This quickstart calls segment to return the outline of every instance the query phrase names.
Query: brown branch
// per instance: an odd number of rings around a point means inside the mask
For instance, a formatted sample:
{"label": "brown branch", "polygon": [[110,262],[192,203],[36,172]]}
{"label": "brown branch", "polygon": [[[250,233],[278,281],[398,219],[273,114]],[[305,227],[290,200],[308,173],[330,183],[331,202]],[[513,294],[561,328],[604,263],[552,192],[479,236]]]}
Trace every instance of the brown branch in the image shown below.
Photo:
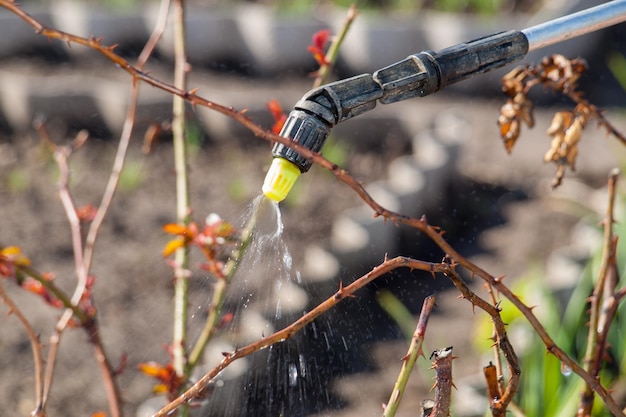
{"label": "brown branch", "polygon": [[490,408],[493,409],[495,404],[499,403],[501,400],[501,393],[500,380],[499,382],[500,375],[497,367],[491,363],[483,368],[483,373],[485,378],[487,390],[487,397],[489,401]]}
{"label": "brown branch", "polygon": [[345,287],[341,283],[338,291],[292,324],[274,333],[244,347],[238,348],[233,352],[225,354],[225,358],[213,369],[207,373],[185,392],[156,413],[152,417],[165,417],[182,405],[187,403],[195,398],[199,398],[213,379],[223,370],[233,362],[269,346],[287,340],[300,330],[343,300],[352,296],[358,290],[377,278],[397,268],[404,267],[426,271],[432,273],[440,273],[447,269],[446,265],[420,261],[405,257],[397,257],[385,261],[366,274]]}
{"label": "brown branch", "polygon": [[8,313],[16,316],[27,333],[31,346],[33,355],[35,379],[35,408],[30,415],[33,417],[46,417],[44,404],[43,389],[43,362],[40,342],[37,334],[28,320],[6,292],[0,282],[0,297],[8,307],[9,311]]}

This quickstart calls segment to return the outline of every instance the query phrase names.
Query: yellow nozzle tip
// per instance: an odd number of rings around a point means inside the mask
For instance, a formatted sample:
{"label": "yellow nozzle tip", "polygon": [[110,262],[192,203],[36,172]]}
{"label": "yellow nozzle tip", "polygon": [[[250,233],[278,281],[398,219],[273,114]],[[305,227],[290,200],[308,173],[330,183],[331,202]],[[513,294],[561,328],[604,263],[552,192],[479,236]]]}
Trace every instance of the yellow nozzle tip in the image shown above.
{"label": "yellow nozzle tip", "polygon": [[274,201],[279,202],[285,199],[301,172],[297,166],[284,158],[275,157],[266,175],[262,190],[266,197],[267,197]]}

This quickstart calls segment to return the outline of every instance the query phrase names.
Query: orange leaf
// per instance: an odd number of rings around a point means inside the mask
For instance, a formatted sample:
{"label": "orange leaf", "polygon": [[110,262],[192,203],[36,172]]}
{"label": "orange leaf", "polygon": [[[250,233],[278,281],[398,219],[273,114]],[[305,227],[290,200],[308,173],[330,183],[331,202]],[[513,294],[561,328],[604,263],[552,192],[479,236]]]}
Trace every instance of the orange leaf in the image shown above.
{"label": "orange leaf", "polygon": [[148,362],[144,363],[140,363],[138,366],[139,370],[148,376],[153,377],[159,379],[166,379],[169,374],[168,370],[164,367],[156,362]]}
{"label": "orange leaf", "polygon": [[329,64],[328,60],[326,58],[326,54],[325,50],[330,37],[330,32],[327,28],[314,33],[312,39],[312,44],[308,46],[308,50],[313,56],[320,66],[325,66]]}
{"label": "orange leaf", "polygon": [[163,250],[162,255],[163,257],[167,257],[171,255],[178,249],[184,246],[185,245],[185,241],[184,240],[179,238],[180,239],[175,239],[171,240],[168,242]]}
{"label": "orange leaf", "polygon": [[168,388],[166,384],[157,384],[153,386],[153,393],[156,394],[165,394],[168,392]]}
{"label": "orange leaf", "polygon": [[283,126],[287,119],[287,117],[279,103],[275,98],[267,102],[267,107],[271,114],[275,122],[271,129],[274,134],[279,134]]}
{"label": "orange leaf", "polygon": [[6,258],[10,262],[16,266],[30,266],[31,262],[29,258],[22,254],[21,249],[16,246],[9,246],[0,250],[0,258]]}
{"label": "orange leaf", "polygon": [[330,32],[328,29],[324,29],[318,31],[313,34],[312,41],[312,46],[316,47],[319,50],[323,50],[325,49],[330,37]]}
{"label": "orange leaf", "polygon": [[187,226],[182,225],[174,223],[170,223],[163,226],[163,229],[166,233],[178,235],[183,235],[188,233],[189,231]]}

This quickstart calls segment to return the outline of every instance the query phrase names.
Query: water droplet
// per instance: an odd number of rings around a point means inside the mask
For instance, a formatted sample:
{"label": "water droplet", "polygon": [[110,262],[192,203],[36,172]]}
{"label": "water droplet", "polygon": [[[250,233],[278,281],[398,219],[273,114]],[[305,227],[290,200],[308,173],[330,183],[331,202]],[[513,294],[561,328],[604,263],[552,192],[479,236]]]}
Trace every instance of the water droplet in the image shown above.
{"label": "water droplet", "polygon": [[306,362],[305,358],[303,354],[300,354],[299,357],[299,366],[301,375],[304,379],[306,376]]}
{"label": "water droplet", "polygon": [[277,302],[275,314],[275,318],[278,320],[281,319],[282,315],[282,312],[281,303],[279,299]]}
{"label": "water droplet", "polygon": [[561,363],[561,374],[567,377],[571,375],[572,374],[572,370],[571,367],[570,367],[564,363]]}
{"label": "water droplet", "polygon": [[297,382],[298,374],[298,370],[296,365],[290,362],[289,367],[289,385],[292,387],[296,386]]}
{"label": "water droplet", "polygon": [[344,337],[345,336],[341,336],[342,341],[345,349],[347,351],[349,350],[348,347],[347,343]]}

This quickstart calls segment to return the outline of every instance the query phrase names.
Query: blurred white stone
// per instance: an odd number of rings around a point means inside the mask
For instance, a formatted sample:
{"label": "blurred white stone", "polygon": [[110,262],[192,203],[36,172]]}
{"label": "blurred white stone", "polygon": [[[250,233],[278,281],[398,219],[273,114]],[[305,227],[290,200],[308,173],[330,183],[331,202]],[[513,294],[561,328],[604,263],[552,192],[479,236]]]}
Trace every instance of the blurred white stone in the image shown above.
{"label": "blurred white stone", "polygon": [[[219,364],[224,358],[223,353],[229,353],[234,351],[236,348],[226,341],[221,339],[213,339],[207,346],[204,355],[204,363],[202,367],[206,373]],[[222,371],[215,379],[228,380],[234,379],[244,374],[248,367],[248,362],[247,358],[242,358],[233,362]]]}
{"label": "blurred white stone", "polygon": [[311,245],[306,248],[304,256],[304,264],[302,272],[306,280],[316,282],[331,280],[339,274],[340,265],[335,256],[326,250],[316,245]]}

